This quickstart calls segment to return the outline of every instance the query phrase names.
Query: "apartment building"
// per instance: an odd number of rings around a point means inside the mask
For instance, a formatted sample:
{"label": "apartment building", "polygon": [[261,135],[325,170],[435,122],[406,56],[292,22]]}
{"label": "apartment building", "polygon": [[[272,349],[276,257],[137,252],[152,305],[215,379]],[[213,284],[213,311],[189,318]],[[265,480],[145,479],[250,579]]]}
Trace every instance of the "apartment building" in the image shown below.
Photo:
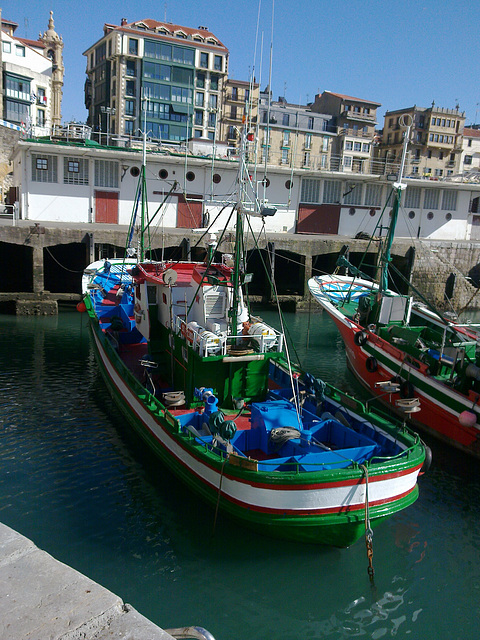
{"label": "apartment building", "polygon": [[61,105],[64,70],[63,61],[63,40],[55,31],[52,11],[50,13],[48,28],[36,41],[15,36],[18,24],[7,19],[1,18],[1,60],[3,84],[2,119],[18,127],[28,135],[33,136],[50,135],[53,127],[61,123]]}
{"label": "apartment building", "polygon": [[85,105],[89,112],[87,124],[104,136],[102,142],[117,143],[119,138],[139,135],[145,126],[150,138],[163,141],[180,142],[193,136],[214,140],[218,134],[218,115],[221,109],[222,92],[228,71],[228,50],[217,37],[205,27],[191,28],[149,19],[128,23],[124,18],[120,25],[104,24],[104,36],[83,53],[87,59],[85,94]]}
{"label": "apartment building", "polygon": [[332,124],[333,117],[328,114],[313,112],[309,106],[289,103],[282,96],[276,101],[270,100],[268,88],[260,94],[260,101],[258,111],[259,143],[258,162],[265,163],[312,170],[322,169],[331,170],[331,160],[332,140],[336,138],[335,128]]}
{"label": "apartment building", "polygon": [[240,141],[239,133],[244,125],[249,127],[256,123],[258,115],[259,93],[259,85],[256,83],[228,78],[224,85],[223,108],[221,118],[221,139],[227,141],[230,152],[234,153],[238,152]]}
{"label": "apartment building", "polygon": [[311,111],[332,115],[332,126],[336,127],[337,133],[333,143],[332,154],[332,160],[335,164],[334,169],[342,171],[361,173],[373,172],[370,167],[373,156],[373,147],[376,139],[375,132],[375,127],[377,123],[377,109],[382,105],[379,103],[329,91],[325,91],[321,94],[316,95],[311,107]]}
{"label": "apartment building", "polygon": [[419,177],[439,179],[455,175],[461,171],[462,140],[465,118],[465,114],[457,109],[449,109],[435,106],[434,102],[430,108],[419,107],[415,105],[408,108],[385,112],[382,140],[378,148],[378,155],[393,165],[400,163],[404,133],[406,124],[411,123],[411,128],[407,159],[404,175],[408,177]]}
{"label": "apartment building", "polygon": [[477,126],[471,127],[464,127],[463,133],[462,150],[460,165],[461,172],[465,174],[470,174],[474,171],[480,180],[480,130]]}

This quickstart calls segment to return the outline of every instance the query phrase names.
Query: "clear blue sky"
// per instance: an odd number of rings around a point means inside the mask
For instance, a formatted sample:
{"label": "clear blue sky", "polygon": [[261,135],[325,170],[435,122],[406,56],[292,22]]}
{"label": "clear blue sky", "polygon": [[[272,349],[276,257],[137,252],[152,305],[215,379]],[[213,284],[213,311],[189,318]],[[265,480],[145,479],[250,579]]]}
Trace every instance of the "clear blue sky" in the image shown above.
{"label": "clear blue sky", "polygon": [[[456,0],[274,0],[273,68],[272,87],[274,99],[283,94],[289,102],[302,103],[313,100],[316,93],[328,90],[382,103],[378,127],[383,126],[383,112],[414,105],[429,107],[434,99],[437,106],[454,108],[457,103],[466,114],[467,123],[480,122],[479,62],[480,58],[480,1]],[[65,81],[62,108],[63,120],[85,121],[87,115],[84,106],[85,57],[81,54],[102,36],[104,23],[120,24],[122,17],[130,21],[148,18],[194,27],[207,26],[230,50],[230,77],[247,80],[253,67],[263,89],[267,85],[272,25],[272,0],[210,0],[168,0],[164,2],[141,0],[131,3],[102,0],[0,0],[3,17],[18,23],[17,35],[34,39],[47,28],[50,9],[54,11],[55,30],[64,40]],[[255,59],[255,40],[259,13],[257,54]],[[263,34],[263,55],[260,47]]]}

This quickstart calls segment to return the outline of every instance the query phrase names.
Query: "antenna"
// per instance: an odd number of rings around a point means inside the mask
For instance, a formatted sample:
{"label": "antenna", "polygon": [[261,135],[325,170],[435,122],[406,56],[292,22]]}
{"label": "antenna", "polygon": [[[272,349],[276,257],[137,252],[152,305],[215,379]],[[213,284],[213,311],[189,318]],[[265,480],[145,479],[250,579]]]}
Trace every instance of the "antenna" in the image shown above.
{"label": "antenna", "polygon": [[168,21],[167,20],[167,2],[165,2],[164,7],[164,22]]}
{"label": "antenna", "polygon": [[28,34],[29,22],[28,18],[25,17],[24,19],[25,37],[28,38]]}

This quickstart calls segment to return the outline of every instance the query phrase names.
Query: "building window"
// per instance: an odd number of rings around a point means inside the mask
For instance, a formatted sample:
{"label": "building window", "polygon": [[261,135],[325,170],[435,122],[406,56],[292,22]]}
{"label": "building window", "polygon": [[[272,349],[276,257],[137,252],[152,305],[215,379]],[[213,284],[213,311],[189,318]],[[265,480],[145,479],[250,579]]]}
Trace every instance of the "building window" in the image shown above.
{"label": "building window", "polygon": [[342,182],[339,180],[326,180],[324,182],[323,203],[332,204],[336,204],[340,203]]}
{"label": "building window", "polygon": [[217,71],[222,71],[223,69],[223,60],[222,56],[216,55],[214,57],[214,69]]}
{"label": "building window", "polygon": [[208,115],[208,127],[215,127],[216,123],[216,113],[212,112],[211,111]]}
{"label": "building window", "polygon": [[245,89],[244,96],[245,102],[248,102],[250,97],[250,89]]}
{"label": "building window", "polygon": [[126,75],[131,77],[135,77],[136,75],[136,61],[134,60],[127,60],[126,63]]}
{"label": "building window", "polygon": [[320,180],[315,179],[306,178],[302,180],[301,189],[301,202],[306,203],[320,203]]}
{"label": "building window", "polygon": [[198,126],[203,126],[203,111],[196,110],[194,113],[194,124]]}
{"label": "building window", "polygon": [[124,127],[125,134],[131,135],[133,134],[134,122],[133,120],[125,120]]}
{"label": "building window", "polygon": [[237,106],[231,106],[230,109],[230,118],[235,120],[237,117]]}
{"label": "building window", "polygon": [[439,191],[436,189],[425,189],[424,202],[424,209],[439,209]]}
{"label": "building window", "polygon": [[308,129],[313,129],[314,127],[314,119],[313,117],[309,117],[308,120]]}
{"label": "building window", "polygon": [[310,166],[310,152],[308,151],[307,150],[304,154],[304,159],[303,166],[308,167]]}
{"label": "building window", "polygon": [[44,127],[46,122],[45,115],[45,111],[42,109],[38,109],[37,112],[36,124],[40,127]]}
{"label": "building window", "polygon": [[217,108],[218,98],[218,96],[214,94],[212,96],[212,93],[209,97],[209,107],[212,108]]}
{"label": "building window", "polygon": [[88,167],[88,160],[83,158],[65,157],[64,160],[64,176],[63,180],[64,184],[86,185],[89,184]]}
{"label": "building window", "polygon": [[127,80],[126,83],[126,95],[129,96],[134,96],[135,94],[135,81],[131,80]]}
{"label": "building window", "polygon": [[21,57],[25,57],[25,48],[24,46],[16,45],[15,50],[16,56]]}
{"label": "building window", "polygon": [[288,131],[284,131],[283,134],[283,146],[289,146],[290,140],[290,132]]}
{"label": "building window", "polygon": [[344,194],[344,203],[352,205],[361,205],[362,199],[362,186],[360,182],[359,184],[353,183],[347,183],[346,188]]}
{"label": "building window", "polygon": [[135,101],[133,100],[125,100],[125,113],[127,116],[131,116],[135,115]]}
{"label": "building window", "polygon": [[9,42],[3,41],[2,44],[2,49],[4,53],[11,53],[11,43]]}
{"label": "building window", "polygon": [[228,139],[231,140],[235,140],[236,138],[236,128],[233,126],[229,126],[228,131]]}
{"label": "building window", "polygon": [[213,73],[210,77],[210,89],[213,91],[217,91],[219,87],[219,76],[214,74]]}
{"label": "building window", "polygon": [[364,205],[374,207],[379,207],[381,204],[382,189],[382,185],[372,184],[366,183]]}
{"label": "building window", "polygon": [[443,175],[443,169],[437,169],[439,168],[435,169],[435,176],[438,177],[442,177]]}
{"label": "building window", "polygon": [[311,149],[312,138],[312,134],[308,133],[305,136],[305,148],[307,149]]}
{"label": "building window", "polygon": [[174,46],[173,51],[172,58],[174,62],[178,62],[182,64],[194,66],[194,57],[195,53],[193,49],[189,49],[184,47]]}
{"label": "building window", "polygon": [[282,148],[282,156],[281,160],[282,164],[286,164],[288,163],[289,155],[289,150],[288,148],[284,148],[283,150]]}
{"label": "building window", "polygon": [[95,160],[95,175],[94,182],[95,186],[102,187],[118,188],[119,182],[119,164],[117,161],[99,160]]}
{"label": "building window", "polygon": [[57,157],[53,156],[34,154],[32,154],[32,181],[36,182],[55,183],[57,182]]}
{"label": "building window", "polygon": [[138,55],[138,40],[134,38],[129,38],[129,43],[128,50],[130,55]]}
{"label": "building window", "polygon": [[367,143],[363,143],[362,146],[362,151],[366,153],[369,153],[370,149],[370,145]]}
{"label": "building window", "polygon": [[420,201],[421,189],[418,187],[408,187],[408,189],[405,189],[405,206],[409,209],[420,209]]}
{"label": "building window", "polygon": [[352,165],[352,157],[348,156],[345,156],[343,162],[345,167],[350,168]]}
{"label": "building window", "polygon": [[360,152],[362,150],[362,146],[360,142],[355,142],[354,145],[354,151],[356,152]]}
{"label": "building window", "polygon": [[289,121],[290,117],[289,114],[283,114],[282,121],[282,125],[285,126],[289,126]]}
{"label": "building window", "polygon": [[202,52],[200,54],[200,67],[204,68],[208,68],[208,53]]}
{"label": "building window", "polygon": [[202,92],[196,92],[195,99],[195,105],[199,107],[203,107],[204,105],[204,93]]}
{"label": "building window", "polygon": [[458,192],[455,190],[443,190],[442,205],[442,210],[446,210],[455,211],[457,208],[457,198]]}
{"label": "building window", "polygon": [[[469,165],[473,164],[472,163],[473,156],[469,155],[466,155],[464,159],[464,164]],[[469,142],[471,142],[470,140]]]}
{"label": "building window", "polygon": [[205,74],[203,73],[197,73],[196,80],[196,84],[197,88],[205,88]]}
{"label": "building window", "polygon": [[194,137],[197,138],[201,138],[202,136],[202,130],[199,130],[195,129],[194,132]]}

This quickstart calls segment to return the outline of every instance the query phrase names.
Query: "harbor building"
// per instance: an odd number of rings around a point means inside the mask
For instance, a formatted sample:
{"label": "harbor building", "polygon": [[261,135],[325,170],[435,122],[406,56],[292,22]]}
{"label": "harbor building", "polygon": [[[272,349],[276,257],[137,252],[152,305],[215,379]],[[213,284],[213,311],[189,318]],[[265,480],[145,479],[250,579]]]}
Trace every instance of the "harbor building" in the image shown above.
{"label": "harbor building", "polygon": [[375,173],[379,171],[370,165],[374,156],[373,149],[376,140],[377,110],[382,104],[375,102],[328,91],[322,93],[315,96],[315,100],[311,105],[311,110],[323,114],[329,114],[333,117],[331,124],[336,127],[337,135],[333,141],[332,156],[335,160],[335,165],[332,169],[354,173]]}
{"label": "harbor building", "polygon": [[462,151],[462,140],[465,118],[465,113],[459,111],[458,105],[455,109],[437,107],[434,102],[429,108],[415,106],[385,112],[383,134],[377,150],[378,156],[393,164],[398,163],[401,156],[402,150],[404,125],[411,122],[410,142],[405,175],[414,178],[420,177],[438,179],[454,176],[464,169],[461,165]]}
{"label": "harbor building", "polygon": [[144,129],[142,107],[143,98],[147,98],[146,127],[150,138],[177,143],[193,136],[213,141],[218,133],[218,116],[222,107],[223,87],[228,74],[228,50],[216,36],[205,27],[192,28],[149,19],[129,23],[123,18],[120,25],[104,24],[103,37],[84,52],[87,62],[85,92],[85,105],[88,111],[88,124],[103,137],[103,144],[122,144],[130,136],[135,136]]}
{"label": "harbor building", "polygon": [[[13,156],[13,179],[18,191],[18,218],[35,222],[102,223],[117,225],[129,225],[142,159],[141,148],[123,148],[92,145],[87,141],[43,140],[19,140]],[[251,163],[249,167],[252,183],[260,186],[259,196],[277,209],[275,216],[253,219],[254,228],[276,233],[327,234],[353,237],[359,233],[376,235],[385,208],[391,191],[390,175],[381,172],[377,174],[355,174],[327,169],[308,170],[281,164],[264,165]],[[232,157],[212,157],[175,152],[165,146],[157,147],[147,153],[146,179],[150,206],[156,208],[164,202],[162,221],[163,227],[201,229],[208,220],[215,220],[219,230],[228,227],[228,213],[219,213],[226,202],[235,202],[238,161]],[[403,212],[397,226],[397,237],[468,241],[477,237],[480,185],[474,182],[438,181],[406,178],[407,188],[402,199]]]}

